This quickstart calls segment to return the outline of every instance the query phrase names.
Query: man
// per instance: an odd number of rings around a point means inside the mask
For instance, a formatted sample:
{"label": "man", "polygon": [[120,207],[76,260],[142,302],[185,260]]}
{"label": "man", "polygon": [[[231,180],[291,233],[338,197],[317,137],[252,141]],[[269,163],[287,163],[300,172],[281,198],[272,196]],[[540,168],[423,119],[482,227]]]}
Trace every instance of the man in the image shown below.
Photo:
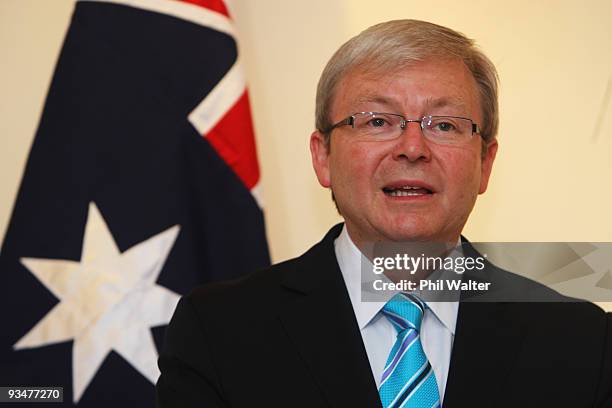
{"label": "man", "polygon": [[[397,20],[373,26],[344,44],[330,60],[317,86],[316,129],[310,140],[313,166],[320,184],[329,189],[346,224],[334,227],[321,241],[302,256],[232,282],[200,288],[180,301],[167,333],[166,345],[159,362],[162,374],[157,385],[159,407],[327,406],[344,407],[455,407],[540,406],[569,407],[612,406],[612,325],[610,316],[591,304],[568,302],[527,303],[513,302],[433,302],[410,293],[382,302],[361,301],[360,260],[376,243],[432,242],[456,245],[478,194],[485,193],[498,146],[496,138],[498,123],[496,69],[467,37],[447,28],[415,20]],[[512,293],[547,292],[529,281],[508,279],[507,274],[489,265],[482,275]],[[566,300],[553,293],[553,300]]]}

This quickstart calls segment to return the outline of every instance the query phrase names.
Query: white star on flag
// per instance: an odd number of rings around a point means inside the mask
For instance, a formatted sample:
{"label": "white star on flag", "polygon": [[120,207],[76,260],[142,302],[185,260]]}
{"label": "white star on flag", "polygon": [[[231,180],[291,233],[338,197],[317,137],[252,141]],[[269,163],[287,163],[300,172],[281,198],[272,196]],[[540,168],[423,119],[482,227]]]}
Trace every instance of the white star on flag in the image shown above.
{"label": "white star on flag", "polygon": [[78,402],[108,354],[114,350],[152,383],[156,382],[160,374],[157,365],[157,353],[150,328],[168,323],[179,299],[179,295],[155,283],[181,227],[176,225],[140,243],[121,253],[95,203],[90,203],[80,262],[51,259],[22,258],[21,262],[60,300],[33,328],[14,345],[15,349],[33,348],[66,341],[73,340],[73,401]]}

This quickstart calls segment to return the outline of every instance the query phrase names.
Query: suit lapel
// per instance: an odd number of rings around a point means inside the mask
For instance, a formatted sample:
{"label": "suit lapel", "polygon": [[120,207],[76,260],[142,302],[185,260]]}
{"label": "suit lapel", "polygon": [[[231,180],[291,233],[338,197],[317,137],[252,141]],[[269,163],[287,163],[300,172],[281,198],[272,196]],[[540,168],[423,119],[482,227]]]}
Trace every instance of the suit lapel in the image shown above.
{"label": "suit lapel", "polygon": [[[381,403],[355,316],[335,255],[333,242],[340,232],[341,224],[331,230],[323,240],[303,256],[300,266],[285,276],[282,286],[285,293],[280,319],[283,327],[307,366],[331,406],[336,407],[381,407]],[[509,304],[490,302],[467,301],[463,298],[459,308],[455,336],[443,406],[447,408],[470,406],[497,406],[496,401],[512,367],[520,350],[525,329],[511,316],[512,308]],[[484,281],[490,281],[490,274]]]}
{"label": "suit lapel", "polygon": [[[482,298],[466,296],[462,293],[458,314],[455,334],[443,407],[448,408],[469,406],[474,407],[486,407],[503,405],[503,401],[498,401],[504,395],[501,391],[505,384],[521,349],[526,330],[519,320],[513,315],[514,303],[495,302],[493,298],[483,302]],[[495,286],[500,271],[492,264],[488,263],[483,275],[477,276],[466,272],[466,277],[473,280],[492,282],[494,287],[504,290],[511,289],[505,282],[499,286]],[[464,252],[469,256],[475,257],[479,255],[469,243],[464,242]],[[504,296],[502,292],[497,295],[501,300]]]}
{"label": "suit lapel", "polygon": [[520,350],[524,332],[521,327],[513,327],[507,320],[504,304],[496,303],[473,303],[467,302],[460,305],[452,354],[444,400],[443,404],[444,408],[462,407],[499,406],[495,401],[503,395],[500,391],[504,385]]}
{"label": "suit lapel", "polygon": [[288,297],[280,316],[282,325],[311,372],[332,407],[380,407],[381,404],[358,326],[340,270],[335,257],[333,241],[341,230],[337,225],[322,241],[305,255],[299,268],[286,276],[283,285]]}

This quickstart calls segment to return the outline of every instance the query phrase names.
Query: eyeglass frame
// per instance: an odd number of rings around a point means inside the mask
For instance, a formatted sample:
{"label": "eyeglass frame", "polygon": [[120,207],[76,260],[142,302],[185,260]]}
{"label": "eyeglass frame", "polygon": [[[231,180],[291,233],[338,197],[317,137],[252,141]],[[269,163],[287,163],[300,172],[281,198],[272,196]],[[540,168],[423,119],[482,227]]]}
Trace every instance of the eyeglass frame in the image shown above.
{"label": "eyeglass frame", "polygon": [[478,124],[473,121],[472,119],[464,117],[448,115],[426,115],[419,119],[408,119],[403,115],[394,113],[382,112],[365,111],[363,112],[357,112],[332,125],[326,130],[321,130],[322,133],[329,134],[335,129],[342,126],[351,126],[354,130],[355,118],[356,115],[370,114],[371,115],[389,115],[401,117],[400,128],[404,131],[408,123],[419,123],[421,130],[425,130],[423,123],[426,118],[437,118],[444,117],[468,120],[472,123],[472,135],[477,134],[482,137],[481,130]]}

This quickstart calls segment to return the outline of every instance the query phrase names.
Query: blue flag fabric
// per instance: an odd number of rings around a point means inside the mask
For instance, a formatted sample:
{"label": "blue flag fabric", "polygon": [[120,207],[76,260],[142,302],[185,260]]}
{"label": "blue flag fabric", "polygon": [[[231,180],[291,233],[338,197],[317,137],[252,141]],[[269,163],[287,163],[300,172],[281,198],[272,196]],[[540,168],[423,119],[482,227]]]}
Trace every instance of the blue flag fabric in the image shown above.
{"label": "blue flag fabric", "polygon": [[[57,66],[0,254],[0,310],[3,326],[0,336],[0,386],[63,386],[65,406],[94,407],[148,407],[154,404],[155,359],[163,341],[163,331],[179,296],[201,283],[232,278],[270,264],[262,214],[255,190],[259,175],[254,154],[238,155],[233,162],[200,131],[214,128],[215,122],[198,129],[197,120],[187,119],[199,106],[199,116],[206,116],[201,104],[227,76],[237,63],[237,45],[231,34],[184,17],[202,6],[166,0],[149,3],[165,5],[162,10],[130,6],[114,2],[78,2]],[[219,11],[205,11],[215,22],[228,20]],[[231,113],[232,101],[244,105],[246,92],[239,98],[229,99],[227,111]],[[247,129],[243,146],[254,144]],[[240,145],[241,135],[231,134],[232,143]]]}

